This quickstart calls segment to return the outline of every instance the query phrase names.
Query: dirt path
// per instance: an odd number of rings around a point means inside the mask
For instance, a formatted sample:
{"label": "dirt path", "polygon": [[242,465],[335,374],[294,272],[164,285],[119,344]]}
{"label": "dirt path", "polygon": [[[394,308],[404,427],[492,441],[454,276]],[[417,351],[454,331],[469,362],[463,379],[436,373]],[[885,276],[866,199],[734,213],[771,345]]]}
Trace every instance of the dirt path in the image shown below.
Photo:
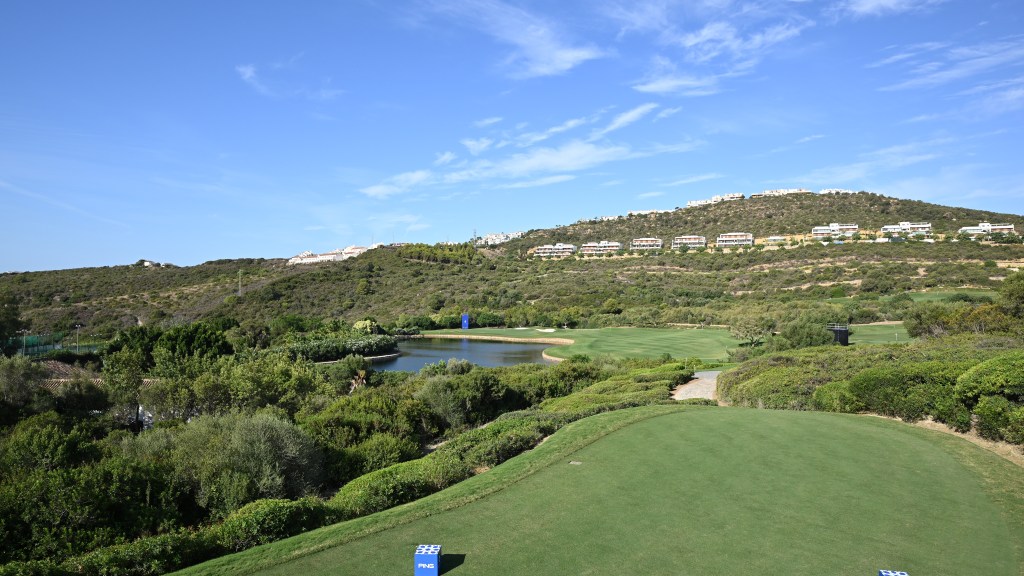
{"label": "dirt path", "polygon": [[717,382],[717,378],[721,371],[702,371],[694,373],[694,379],[687,383],[676,387],[672,394],[672,399],[679,400],[694,398],[704,398],[717,400],[716,388]]}

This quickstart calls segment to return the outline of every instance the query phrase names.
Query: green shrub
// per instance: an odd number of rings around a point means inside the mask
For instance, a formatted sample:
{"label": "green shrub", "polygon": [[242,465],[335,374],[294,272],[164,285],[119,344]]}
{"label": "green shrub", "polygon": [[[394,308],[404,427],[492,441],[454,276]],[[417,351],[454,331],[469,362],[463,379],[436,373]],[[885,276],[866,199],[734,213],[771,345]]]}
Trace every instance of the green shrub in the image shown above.
{"label": "green shrub", "polygon": [[850,390],[848,381],[834,381],[817,387],[812,394],[812,406],[817,410],[833,412],[854,413],[863,410],[864,406]]}
{"label": "green shrub", "polygon": [[342,519],[336,510],[317,498],[303,498],[295,501],[280,499],[266,499],[253,502],[236,511],[226,518],[216,531],[220,545],[231,551],[238,551],[281,539],[328,524],[336,522]]}
{"label": "green shrub", "polygon": [[189,530],[179,530],[171,533],[139,539],[133,542],[102,548],[81,556],[69,559],[62,564],[63,573],[78,574],[101,574],[105,576],[154,576],[199,563],[223,554],[227,551],[217,541],[213,533],[209,530],[193,531]]}
{"label": "green shrub", "polygon": [[1004,437],[1007,442],[1018,444],[1024,444],[1024,406],[1016,406],[1009,414],[1007,418],[1008,422],[1003,432]]}
{"label": "green shrub", "polygon": [[718,406],[718,402],[716,400],[704,398],[687,398],[679,401],[680,404],[688,405],[705,406]]}
{"label": "green shrub", "polygon": [[959,432],[964,433],[970,431],[972,424],[971,412],[968,408],[954,398],[951,394],[936,399],[933,415],[937,421],[945,423]]}
{"label": "green shrub", "polygon": [[970,407],[983,395],[1001,395],[1017,401],[1024,400],[1024,351],[1014,351],[995,357],[976,365],[957,379],[954,393],[957,399]]}
{"label": "green shrub", "polygon": [[430,483],[424,475],[421,460],[397,464],[359,477],[342,487],[329,503],[344,518],[353,518],[370,514],[412,501],[429,494],[433,491]]}
{"label": "green shrub", "polygon": [[14,562],[8,564],[0,565],[0,576],[67,576],[71,573],[61,568],[51,561],[42,561]]}
{"label": "green shrub", "polygon": [[1003,440],[1003,430],[1010,424],[1011,404],[1004,396],[982,396],[974,408],[974,412],[977,418],[976,425],[979,435],[990,440]]}

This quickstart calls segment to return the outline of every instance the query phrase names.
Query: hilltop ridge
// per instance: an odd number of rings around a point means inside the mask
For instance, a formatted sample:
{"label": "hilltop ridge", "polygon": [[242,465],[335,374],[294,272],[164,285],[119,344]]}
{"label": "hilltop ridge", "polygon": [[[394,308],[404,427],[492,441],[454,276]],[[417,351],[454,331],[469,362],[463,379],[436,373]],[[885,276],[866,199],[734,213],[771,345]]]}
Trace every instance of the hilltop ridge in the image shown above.
{"label": "hilltop ridge", "polygon": [[703,235],[711,239],[721,233],[734,232],[748,232],[759,238],[772,235],[807,234],[812,227],[835,222],[857,223],[863,230],[874,230],[903,221],[931,221],[936,234],[954,233],[961,227],[985,221],[1014,224],[1020,231],[1024,226],[1024,216],[980,210],[944,206],[921,201],[900,199],[867,192],[853,194],[799,194],[775,197],[750,198],[647,215],[626,216],[605,220],[582,220],[572,224],[548,229],[530,230],[521,238],[499,245],[500,249],[510,253],[525,253],[529,248],[548,243],[563,242],[577,244],[592,241],[608,240],[628,243],[631,238],[656,237],[670,242],[674,236],[689,234]]}

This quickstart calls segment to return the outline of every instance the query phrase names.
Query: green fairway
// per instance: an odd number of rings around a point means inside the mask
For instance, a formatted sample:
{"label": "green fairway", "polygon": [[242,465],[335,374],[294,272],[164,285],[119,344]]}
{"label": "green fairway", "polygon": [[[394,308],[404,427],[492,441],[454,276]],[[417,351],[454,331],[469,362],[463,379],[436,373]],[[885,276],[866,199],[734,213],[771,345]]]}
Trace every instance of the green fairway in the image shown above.
{"label": "green fairway", "polygon": [[[1020,575],[1024,569],[1024,470],[958,438],[879,418],[839,414],[742,409],[653,407],[603,414],[571,425],[534,450],[450,490],[400,509],[328,528],[213,562],[192,571],[207,574],[241,573],[366,576],[412,573],[412,553],[417,544],[442,544],[449,575],[676,574],[764,575],[769,574],[877,574],[879,569],[903,570],[913,575]],[[487,496],[448,510],[442,503],[463,500],[474,490]],[[609,424],[646,413],[656,415],[616,430]]]}
{"label": "green fairway", "polygon": [[871,344],[904,343],[909,342],[911,339],[902,323],[892,324],[850,325],[852,332],[850,339],[850,344]]}
{"label": "green fairway", "polygon": [[694,357],[709,361],[721,362],[727,359],[729,349],[738,347],[741,342],[731,336],[726,329],[619,328],[557,330],[550,332],[541,332],[534,328],[520,329],[479,328],[466,331],[454,330],[431,331],[423,334],[428,337],[432,334],[449,334],[524,339],[560,338],[573,340],[575,344],[555,346],[545,351],[555,358],[566,358],[575,354],[595,356],[605,355],[615,357],[657,357],[667,353],[676,358]]}

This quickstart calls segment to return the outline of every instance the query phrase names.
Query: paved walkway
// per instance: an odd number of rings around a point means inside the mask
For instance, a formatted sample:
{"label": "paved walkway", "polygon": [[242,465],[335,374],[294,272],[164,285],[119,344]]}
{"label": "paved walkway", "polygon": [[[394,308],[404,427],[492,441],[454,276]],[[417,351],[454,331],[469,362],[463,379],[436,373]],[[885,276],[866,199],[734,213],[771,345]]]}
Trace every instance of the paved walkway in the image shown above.
{"label": "paved walkway", "polygon": [[716,390],[717,378],[721,371],[702,371],[694,373],[694,379],[685,384],[676,387],[672,394],[672,398],[678,400],[693,398],[704,398],[717,400]]}

